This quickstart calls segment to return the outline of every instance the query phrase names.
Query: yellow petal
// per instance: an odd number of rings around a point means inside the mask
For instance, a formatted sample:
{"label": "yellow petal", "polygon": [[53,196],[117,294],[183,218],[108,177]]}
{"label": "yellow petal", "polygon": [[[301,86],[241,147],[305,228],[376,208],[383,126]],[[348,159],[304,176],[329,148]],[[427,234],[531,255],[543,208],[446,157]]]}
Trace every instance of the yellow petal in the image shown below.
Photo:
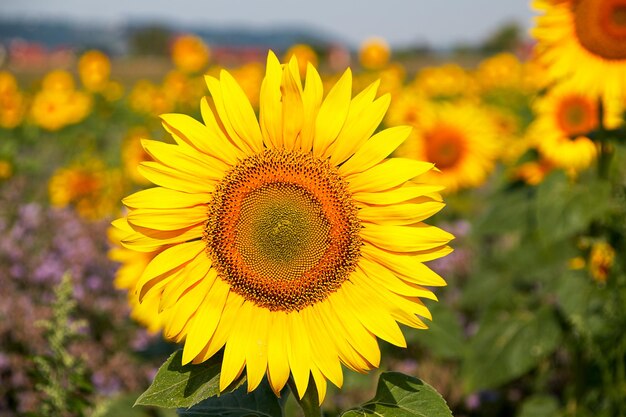
{"label": "yellow petal", "polygon": [[365,144],[380,124],[390,104],[390,95],[386,94],[381,97],[372,103],[368,103],[364,108],[355,110],[355,116],[349,115],[345,125],[338,136],[331,154],[331,163],[338,165],[350,157]]}
{"label": "yellow petal", "polygon": [[298,312],[292,312],[287,315],[287,320],[289,335],[289,341],[287,351],[291,370],[298,393],[299,398],[303,397],[306,391],[309,382],[311,354],[308,335],[301,316]]}
{"label": "yellow petal", "polygon": [[159,304],[159,311],[161,312],[175,305],[185,292],[189,291],[200,281],[209,282],[207,276],[212,264],[211,259],[207,257],[198,256],[188,263],[181,272],[182,279],[179,278],[176,283],[173,282],[164,288]]}
{"label": "yellow petal", "polygon": [[133,226],[148,228],[166,231],[184,229],[206,222],[208,209],[206,204],[185,208],[169,209],[135,209],[128,214],[128,221]]}
{"label": "yellow petal", "polygon": [[350,191],[354,193],[361,192],[374,192],[387,190],[402,184],[407,181],[425,173],[433,168],[434,164],[403,158],[391,158],[363,172],[352,175],[348,177],[348,187]]}
{"label": "yellow petal", "polygon": [[[420,285],[433,286],[445,286],[447,282],[423,263],[423,256],[411,254],[397,254],[376,248],[370,245],[363,245],[362,250],[363,256],[381,264],[388,268],[400,277],[406,281]],[[429,259],[435,254],[435,258],[446,255],[451,251],[449,247],[445,246],[437,249],[431,253],[426,252]]]}
{"label": "yellow petal", "polygon": [[272,148],[278,149],[282,147],[283,142],[282,135],[282,98],[280,89],[283,70],[279,61],[273,52],[269,51],[267,59],[266,74],[261,84],[259,117],[261,129],[266,146]]}
{"label": "yellow petal", "polygon": [[[188,323],[190,319],[198,314],[197,310],[206,297],[213,282],[200,279],[194,287],[182,296],[180,300],[169,313],[165,322],[164,331],[165,338],[172,339],[177,337]],[[181,281],[185,281],[184,276]],[[193,327],[192,323],[189,328]],[[209,336],[208,334],[207,341]]]}
{"label": "yellow petal", "polygon": [[450,233],[446,232],[439,228],[421,223],[409,226],[386,226],[369,223],[363,223],[360,233],[361,237],[367,241],[381,248],[392,251],[401,252],[409,252],[427,250],[444,245],[454,238]]}
{"label": "yellow petal", "polygon": [[223,162],[215,158],[204,155],[196,151],[187,149],[177,145],[167,144],[162,142],[143,139],[141,142],[145,150],[155,160],[174,169],[180,170],[181,172],[207,179],[212,181],[221,179],[229,166]]}
{"label": "yellow petal", "polygon": [[166,209],[171,209],[189,207],[204,203],[208,203],[211,199],[210,194],[206,193],[186,193],[161,187],[154,187],[137,192],[123,199],[121,203],[130,208],[143,208]]}
{"label": "yellow petal", "polygon": [[244,302],[244,298],[232,291],[230,291],[228,296],[217,327],[211,338],[206,346],[196,357],[193,361],[193,363],[201,363],[207,360],[220,350],[224,346],[237,322],[240,307]]}
{"label": "yellow petal", "polygon": [[[371,260],[367,254],[364,254],[363,258],[359,261],[359,266],[368,278],[370,280],[378,286],[388,289],[398,294],[409,297],[422,297],[437,300],[432,291],[416,285],[412,285],[399,278],[390,270],[386,267],[375,261]],[[365,246],[371,247],[369,244]]]}
{"label": "yellow petal", "polygon": [[153,252],[158,250],[167,245],[182,243],[202,238],[205,228],[204,224],[199,224],[194,226],[177,230],[169,231],[165,231],[150,229],[135,227],[138,232],[134,231],[122,239],[121,244],[126,248],[140,252]]}
{"label": "yellow petal", "polygon": [[[206,126],[189,116],[182,114],[165,114],[160,116],[164,123],[166,130],[171,133],[173,137],[179,144],[186,143],[204,153],[219,159],[230,165],[237,163],[238,151],[228,140],[219,128],[209,107],[204,97],[201,101],[202,115]],[[206,114],[207,110],[211,115]]]}
{"label": "yellow petal", "polygon": [[157,255],[146,267],[142,275],[139,279],[137,285],[137,289],[140,290],[140,301],[149,288],[144,288],[148,282],[155,280],[162,280],[171,277],[172,273],[183,268],[186,264],[205,250],[205,244],[201,241],[192,241],[174,246],[165,250]]}
{"label": "yellow petal", "polygon": [[270,331],[270,316],[274,313],[264,308],[259,308],[251,304],[252,311],[250,331],[246,343],[247,347],[246,354],[247,390],[250,392],[257,388],[266,373],[268,362],[268,335]]}
{"label": "yellow petal", "polygon": [[324,375],[339,388],[343,385],[343,376],[341,366],[338,357],[337,348],[332,340],[342,336],[329,333],[325,326],[321,316],[314,308],[311,307],[301,310],[301,313],[310,336],[311,351],[313,361]]}
{"label": "yellow petal", "polygon": [[429,319],[432,319],[430,312],[419,298],[412,298],[399,295],[382,287],[375,285],[371,279],[364,273],[362,268],[357,267],[356,271],[352,274],[351,278],[356,285],[356,291],[360,293],[363,299],[371,300],[372,304],[387,305],[391,316],[394,320],[411,327],[425,329],[427,327],[422,320],[415,316],[416,314]]}
{"label": "yellow petal", "polygon": [[365,298],[357,285],[348,280],[343,284],[341,288],[337,293],[341,293],[347,309],[351,309],[360,322],[373,333],[384,340],[397,346],[406,347],[406,342],[402,333],[396,322],[390,315],[389,310],[378,304],[372,303],[370,299]]}
{"label": "yellow petal", "polygon": [[220,378],[220,392],[228,387],[241,373],[245,364],[247,338],[250,331],[250,325],[253,311],[249,302],[245,302],[239,309],[237,320],[237,324],[234,326],[228,339],[225,347]]}
{"label": "yellow petal", "polygon": [[317,367],[313,366],[311,370],[312,375],[317,388],[319,405],[321,406],[326,394],[327,389],[327,385],[325,377],[322,373]]}
{"label": "yellow petal", "polygon": [[322,102],[323,92],[323,87],[321,79],[317,71],[312,64],[308,63],[307,68],[306,80],[302,96],[304,116],[302,130],[300,134],[300,148],[303,152],[307,153],[311,151],[313,144],[315,132],[315,126],[319,109]]}
{"label": "yellow petal", "polygon": [[313,154],[318,157],[322,156],[336,138],[343,126],[349,109],[351,97],[352,77],[350,69],[347,69],[340,79],[331,89],[322,104],[317,115],[313,145]]}
{"label": "yellow petal", "polygon": [[303,106],[301,90],[295,78],[290,70],[284,70],[281,83],[283,110],[283,144],[287,150],[294,150],[297,137],[302,129],[303,119]]}
{"label": "yellow petal", "polygon": [[268,341],[268,379],[274,393],[278,395],[288,380],[290,371],[287,350],[287,345],[289,342],[289,335],[287,327],[287,314],[282,312],[274,312],[272,315],[272,326]]}
{"label": "yellow petal", "polygon": [[349,368],[356,372],[363,372],[379,365],[380,361],[380,353],[376,338],[372,332],[364,326],[351,309],[343,307],[347,304],[342,293],[338,291],[328,297],[329,305],[321,304],[314,306],[324,321],[329,333],[336,335],[334,339],[338,352],[343,363]]}
{"label": "yellow petal", "polygon": [[139,172],[148,180],[157,185],[167,188],[179,191],[193,193],[208,193],[212,192],[217,182],[216,180],[209,180],[182,172],[180,170],[171,168],[158,162],[147,161],[141,163],[138,168]]}
{"label": "yellow petal", "polygon": [[[263,142],[260,128],[251,104],[245,93],[234,78],[227,71],[223,70],[220,73],[220,79],[223,103],[229,122],[241,141],[246,142],[255,153],[260,153],[263,149]],[[223,118],[222,123],[226,123]]]}
{"label": "yellow petal", "polygon": [[217,273],[216,269],[211,269],[207,274],[207,282],[212,281],[213,285],[211,287],[199,308],[194,316],[185,341],[182,360],[183,365],[188,363],[199,354],[208,343],[217,326],[225,304],[230,287],[222,279],[216,279]]}
{"label": "yellow petal", "polygon": [[[380,192],[357,192],[352,195],[353,199],[359,202],[370,204],[379,204],[384,205],[391,204],[395,204],[411,200],[415,198],[432,194],[443,189],[445,187],[439,185],[406,183],[400,186]],[[440,199],[435,200],[440,201]]]}
{"label": "yellow petal", "polygon": [[343,175],[348,175],[358,173],[366,170],[374,166],[379,163],[388,156],[402,143],[408,138],[412,129],[410,126],[399,126],[386,129],[374,135],[355,151],[354,155],[338,168]]}
{"label": "yellow petal", "polygon": [[379,206],[361,206],[357,216],[363,221],[378,224],[389,225],[410,225],[425,220],[441,210],[446,205],[443,203],[425,198],[422,198],[423,202],[415,202],[416,200],[410,203]]}

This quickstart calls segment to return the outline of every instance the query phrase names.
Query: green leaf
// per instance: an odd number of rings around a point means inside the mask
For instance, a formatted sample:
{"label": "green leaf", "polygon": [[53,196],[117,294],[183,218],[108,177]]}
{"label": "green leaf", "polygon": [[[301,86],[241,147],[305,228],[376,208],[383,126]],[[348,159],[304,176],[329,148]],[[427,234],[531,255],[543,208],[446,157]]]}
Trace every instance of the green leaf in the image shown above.
{"label": "green leaf", "polygon": [[554,397],[546,395],[536,395],[525,400],[517,417],[553,417],[558,415],[559,407],[559,403]]}
{"label": "green leaf", "polygon": [[401,373],[393,372],[385,372],[380,377],[374,398],[361,406],[344,412],[341,417],[379,416],[410,417],[414,416],[425,417],[451,417],[452,414],[445,401],[434,388],[418,379]]}
{"label": "green leaf", "polygon": [[[171,408],[190,407],[209,397],[220,396],[219,382],[221,363],[221,357],[216,355],[207,361],[197,365],[192,364],[182,365],[182,350],[178,350],[170,356],[166,362],[159,369],[150,387],[136,400],[135,405],[147,405]],[[245,378],[241,377],[222,393],[232,391],[242,384]]]}
{"label": "green leaf", "polygon": [[545,308],[534,312],[519,312],[514,314],[500,313],[498,317],[487,314],[480,325],[478,333],[471,339],[468,347],[466,359],[463,363],[461,373],[468,392],[495,387],[506,383],[522,375],[533,368],[544,358],[552,353],[559,345],[562,335],[562,330],[553,311]]}
{"label": "green leaf", "polygon": [[535,201],[533,196],[534,190],[527,188],[519,188],[517,189],[507,190],[489,197],[489,204],[485,214],[478,219],[474,228],[476,232],[484,234],[497,234],[507,232],[515,232],[527,229],[532,219],[532,209]]}
{"label": "green leaf", "polygon": [[282,399],[276,397],[265,378],[260,385],[252,393],[247,393],[246,387],[243,386],[232,392],[218,397],[211,397],[188,409],[182,409],[178,411],[180,416],[189,417],[202,417],[206,416],[217,417],[278,417],[283,416],[283,404],[281,400],[287,397],[287,390],[283,391]]}
{"label": "green leaf", "polygon": [[590,181],[583,183],[574,183],[561,172],[557,172],[549,176],[538,188],[536,209],[537,227],[544,241],[549,242],[556,241],[570,236],[581,231],[586,230],[591,221],[601,218],[605,214],[612,208],[613,202],[610,196],[611,192],[611,187],[609,183],[604,181]]}

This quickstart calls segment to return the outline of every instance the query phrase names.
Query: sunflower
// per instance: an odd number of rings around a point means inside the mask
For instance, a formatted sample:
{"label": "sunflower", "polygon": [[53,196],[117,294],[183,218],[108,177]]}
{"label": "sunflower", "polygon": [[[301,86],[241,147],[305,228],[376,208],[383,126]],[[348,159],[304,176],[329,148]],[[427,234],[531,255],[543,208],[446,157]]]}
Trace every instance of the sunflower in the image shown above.
{"label": "sunflower", "polygon": [[428,181],[440,184],[445,187],[447,192],[454,192],[460,188],[475,187],[481,186],[493,168],[500,151],[497,139],[498,130],[494,120],[486,111],[468,102],[454,103],[434,104],[428,112],[429,116],[422,118],[418,127],[412,137],[399,147],[395,155],[433,162],[439,172],[431,171],[425,175]]}
{"label": "sunflower", "polygon": [[[529,128],[530,141],[535,143],[539,151],[546,159],[557,167],[578,171],[586,168],[594,161],[597,154],[597,146],[587,135],[599,127],[599,100],[594,96],[580,92],[572,87],[571,83],[564,83],[550,90],[550,92],[535,103],[534,109],[537,116]],[[612,102],[605,98],[603,125],[608,128],[615,128],[621,123],[620,109]]]}
{"label": "sunflower", "polygon": [[613,93],[623,96],[626,92],[626,17],[626,3],[622,0],[600,0],[554,1],[536,0],[533,5],[545,14],[536,17],[536,27],[531,31],[538,42],[537,47],[538,58],[545,64],[552,78],[556,80],[570,79],[579,90],[598,95]]}
{"label": "sunflower", "polygon": [[300,398],[306,392],[311,374],[322,400],[325,394],[327,380],[341,387],[343,379],[341,364],[360,373],[380,365],[377,337],[399,346],[407,346],[397,322],[416,328],[427,327],[420,317],[431,318],[420,298],[436,298],[426,286],[443,286],[446,282],[423,263],[448,254],[451,234],[422,222],[444,206],[437,192],[441,187],[421,182],[420,177],[433,169],[433,163],[386,157],[409,135],[410,127],[395,127],[374,134],[389,105],[389,95],[376,98],[376,83],[352,98],[349,68],[323,99],[322,81],[314,67],[309,64],[305,80],[301,80],[297,58],[282,66],[270,51],[261,88],[259,122],[242,89],[227,71],[206,79],[213,103],[201,100],[202,123],[182,114],[165,114],[161,119],[177,144],[143,141],[144,147],[155,161],[142,163],[140,170],[157,186],[128,196],[123,202],[130,210],[126,218],[133,231],[121,240],[126,247],[142,252],[158,251],[137,281],[138,299],[158,298],[166,337],[184,343],[183,363],[201,363],[223,349],[220,383],[222,391],[246,369],[248,390],[254,390],[266,374],[273,391],[278,394],[291,374]]}

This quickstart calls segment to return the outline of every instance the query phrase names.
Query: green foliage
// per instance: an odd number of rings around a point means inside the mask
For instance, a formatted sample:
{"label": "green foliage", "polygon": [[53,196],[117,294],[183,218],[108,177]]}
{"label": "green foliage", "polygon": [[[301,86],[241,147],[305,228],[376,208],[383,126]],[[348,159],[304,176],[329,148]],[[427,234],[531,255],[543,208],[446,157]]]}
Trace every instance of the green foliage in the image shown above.
{"label": "green foliage", "polygon": [[[151,386],[138,398],[135,405],[149,405],[169,408],[190,407],[209,397],[216,397],[220,395],[219,386],[221,363],[221,356],[215,356],[203,363],[198,365],[189,364],[182,366],[182,350],[178,350],[170,356],[158,371]],[[224,393],[229,392],[237,388],[244,382],[245,378],[241,377],[232,384]]]}
{"label": "green foliage", "polygon": [[407,417],[415,416],[424,417],[451,417],[452,414],[443,398],[434,388],[418,379],[397,372],[385,372],[380,377],[376,393],[373,399],[358,407],[341,414],[342,417],[375,416],[384,416]]}
{"label": "green foliage", "polygon": [[48,342],[49,352],[35,357],[37,388],[45,394],[40,408],[42,415],[57,416],[85,416],[90,415],[93,399],[91,398],[92,388],[86,375],[85,367],[81,358],[72,355],[68,350],[71,343],[80,337],[79,330],[82,326],[81,322],[72,321],[76,304],[72,297],[73,288],[70,274],[66,273],[63,277],[55,292],[55,299],[52,305],[52,318],[36,323],[44,328],[45,337]]}
{"label": "green foliage", "polygon": [[545,308],[534,312],[517,312],[513,314],[500,313],[485,316],[475,337],[471,339],[463,365],[462,371],[463,379],[469,391],[496,387],[522,375],[538,365],[545,358],[554,352],[561,342],[562,334],[555,314],[550,309]]}

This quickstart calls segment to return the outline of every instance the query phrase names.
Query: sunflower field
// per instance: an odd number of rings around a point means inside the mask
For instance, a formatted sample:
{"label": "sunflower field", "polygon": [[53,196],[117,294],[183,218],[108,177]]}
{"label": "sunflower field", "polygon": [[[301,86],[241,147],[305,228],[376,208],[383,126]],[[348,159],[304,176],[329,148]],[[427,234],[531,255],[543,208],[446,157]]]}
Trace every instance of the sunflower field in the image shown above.
{"label": "sunflower field", "polygon": [[370,38],[357,50],[301,44],[282,50],[263,50],[233,59],[192,33],[170,38],[167,58],[117,56],[91,48],[62,65],[37,68],[9,60],[0,66],[0,416],[243,416],[626,417],[626,175],[626,3],[621,0],[537,0],[531,45],[494,53],[426,55],[418,51],[395,51],[381,38]]}

